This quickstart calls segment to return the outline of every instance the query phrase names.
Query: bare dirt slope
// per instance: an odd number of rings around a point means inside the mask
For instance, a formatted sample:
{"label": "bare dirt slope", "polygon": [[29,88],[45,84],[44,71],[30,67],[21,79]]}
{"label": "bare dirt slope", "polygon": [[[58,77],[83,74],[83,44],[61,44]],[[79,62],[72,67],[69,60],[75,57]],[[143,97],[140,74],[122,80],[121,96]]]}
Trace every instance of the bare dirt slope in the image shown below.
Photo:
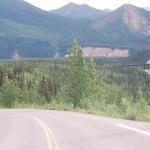
{"label": "bare dirt slope", "polygon": [[83,48],[83,56],[88,57],[92,56],[95,57],[128,57],[129,55],[129,50],[125,49],[124,50],[118,49],[105,48],[97,47],[87,47]]}

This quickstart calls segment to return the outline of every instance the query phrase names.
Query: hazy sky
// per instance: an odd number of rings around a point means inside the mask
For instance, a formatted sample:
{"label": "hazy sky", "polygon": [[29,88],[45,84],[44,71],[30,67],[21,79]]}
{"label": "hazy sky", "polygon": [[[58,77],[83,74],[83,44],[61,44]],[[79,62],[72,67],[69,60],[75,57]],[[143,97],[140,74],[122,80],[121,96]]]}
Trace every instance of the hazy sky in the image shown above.
{"label": "hazy sky", "polygon": [[107,8],[112,9],[114,9],[124,4],[133,4],[139,7],[150,7],[150,0],[24,0],[28,2],[29,2],[34,5],[42,9],[47,10],[55,9],[67,4],[67,3],[72,2],[79,4],[85,4],[85,3],[96,8],[103,9]]}

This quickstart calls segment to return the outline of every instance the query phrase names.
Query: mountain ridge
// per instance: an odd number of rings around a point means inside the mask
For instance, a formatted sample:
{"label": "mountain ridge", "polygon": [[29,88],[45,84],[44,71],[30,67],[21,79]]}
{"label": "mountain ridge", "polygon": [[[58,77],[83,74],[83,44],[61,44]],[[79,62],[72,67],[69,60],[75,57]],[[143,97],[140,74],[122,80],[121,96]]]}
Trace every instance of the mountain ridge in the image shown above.
{"label": "mountain ridge", "polygon": [[[12,55],[15,50],[23,57],[52,57],[59,52],[60,56],[64,56],[68,47],[73,39],[77,39],[79,43],[82,47],[103,47],[112,48],[129,49],[131,54],[143,50],[150,50],[150,12],[132,5],[126,4],[113,11],[105,10],[98,10],[87,5],[78,5],[73,3],[69,5],[70,8],[67,5],[63,7],[63,12],[67,7],[71,12],[67,13],[70,14],[74,17],[75,15],[74,11],[78,12],[75,18],[64,16],[67,14],[61,15],[57,14],[53,12],[44,11],[31,5],[28,3],[21,0],[0,0],[0,28],[0,54],[1,52],[0,58],[8,58]],[[85,14],[88,10],[89,14]],[[96,16],[90,18],[89,16]],[[98,13],[98,16],[94,15]],[[82,14],[82,17],[78,16]],[[82,10],[80,9],[85,8]]]}
{"label": "mountain ridge", "polygon": [[50,11],[51,13],[62,16],[75,19],[88,19],[93,20],[97,18],[100,18],[104,16],[110,12],[110,10],[100,10],[92,7],[86,4],[77,4],[70,2],[72,3],[69,3],[66,5],[60,8],[53,10]]}

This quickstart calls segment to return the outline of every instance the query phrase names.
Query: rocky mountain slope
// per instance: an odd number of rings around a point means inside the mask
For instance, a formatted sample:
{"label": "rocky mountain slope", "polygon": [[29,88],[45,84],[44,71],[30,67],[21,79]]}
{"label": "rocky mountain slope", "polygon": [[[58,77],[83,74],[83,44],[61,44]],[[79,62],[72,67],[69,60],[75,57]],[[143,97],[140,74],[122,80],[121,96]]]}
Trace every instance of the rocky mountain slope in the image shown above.
{"label": "rocky mountain slope", "polygon": [[71,3],[57,10],[50,11],[50,12],[42,10],[22,0],[0,0],[0,58],[11,58],[11,57],[15,50],[21,57],[52,57],[58,52],[60,56],[64,56],[68,47],[73,39],[77,39],[82,47],[103,47],[113,49],[128,49],[131,55],[136,52],[146,50],[150,50],[150,12],[140,8],[128,4],[124,5],[113,11],[107,10],[98,10],[87,5],[79,5]]}

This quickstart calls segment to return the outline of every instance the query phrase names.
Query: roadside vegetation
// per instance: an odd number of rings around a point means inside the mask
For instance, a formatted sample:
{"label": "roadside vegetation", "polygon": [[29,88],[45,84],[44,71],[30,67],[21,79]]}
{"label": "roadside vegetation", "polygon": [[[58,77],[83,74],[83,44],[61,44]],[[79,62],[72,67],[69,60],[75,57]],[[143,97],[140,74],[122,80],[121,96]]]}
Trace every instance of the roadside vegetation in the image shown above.
{"label": "roadside vegetation", "polygon": [[119,117],[134,120],[141,120],[150,121],[150,75],[146,74],[142,69],[131,66],[125,66],[118,64],[111,64],[103,63],[103,65],[98,65],[93,58],[86,58],[86,59],[82,57],[82,49],[78,46],[77,42],[74,41],[71,48],[68,51],[68,56],[64,59],[43,60],[31,61],[27,61],[19,60],[21,61],[3,62],[0,63],[0,108],[36,108],[51,109],[62,110],[79,111],[103,115],[115,117]]}

